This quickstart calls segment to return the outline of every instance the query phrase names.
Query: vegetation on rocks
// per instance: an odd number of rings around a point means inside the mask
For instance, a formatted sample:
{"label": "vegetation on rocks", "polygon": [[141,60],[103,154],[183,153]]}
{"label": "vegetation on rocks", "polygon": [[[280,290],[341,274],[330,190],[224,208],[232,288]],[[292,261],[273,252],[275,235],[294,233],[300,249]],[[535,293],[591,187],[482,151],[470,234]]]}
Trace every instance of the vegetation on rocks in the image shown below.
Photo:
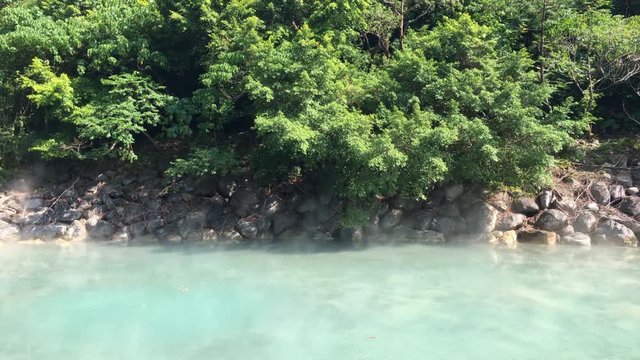
{"label": "vegetation on rocks", "polygon": [[359,0],[335,1],[229,0],[123,0],[1,0],[0,9],[0,161],[5,170],[33,158],[91,160],[114,158],[127,162],[137,161],[141,148],[150,149],[167,144],[180,144],[167,174],[177,177],[200,176],[251,168],[267,183],[316,176],[344,199],[357,203],[375,197],[424,198],[436,184],[450,182],[532,188],[549,181],[548,171],[558,153],[582,136],[629,128],[640,109],[640,7],[634,2],[591,0],[539,0],[517,3],[500,0]]}

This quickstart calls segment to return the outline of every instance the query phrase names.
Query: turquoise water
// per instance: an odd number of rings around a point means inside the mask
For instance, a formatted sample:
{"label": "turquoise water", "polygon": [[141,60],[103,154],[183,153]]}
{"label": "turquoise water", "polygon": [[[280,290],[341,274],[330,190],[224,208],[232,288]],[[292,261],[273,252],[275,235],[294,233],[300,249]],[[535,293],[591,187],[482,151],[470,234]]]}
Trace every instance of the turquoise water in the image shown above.
{"label": "turquoise water", "polygon": [[379,360],[390,359],[640,359],[640,254],[636,249],[606,248],[529,247],[515,251],[496,250],[486,247],[426,247],[416,246],[308,254],[254,250],[215,252],[201,249],[145,247],[126,248],[86,244],[67,247],[4,244],[0,249],[0,359],[137,359],[276,359]]}

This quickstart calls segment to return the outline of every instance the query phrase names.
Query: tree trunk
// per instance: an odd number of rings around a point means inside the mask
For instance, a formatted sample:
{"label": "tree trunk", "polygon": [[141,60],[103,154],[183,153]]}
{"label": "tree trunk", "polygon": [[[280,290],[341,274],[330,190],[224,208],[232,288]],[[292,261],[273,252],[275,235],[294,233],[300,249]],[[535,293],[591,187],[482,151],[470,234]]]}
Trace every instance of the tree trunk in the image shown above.
{"label": "tree trunk", "polygon": [[539,72],[539,79],[540,83],[544,83],[545,79],[545,61],[544,57],[545,45],[545,31],[547,12],[548,3],[546,2],[549,0],[543,0],[542,8],[541,21],[541,32],[539,44],[539,63],[540,67]]}
{"label": "tree trunk", "polygon": [[399,47],[401,51],[403,50],[404,46],[405,26],[404,22],[405,12],[405,0],[401,0],[401,8],[399,13],[400,15],[400,25],[399,32],[400,30],[399,37]]}

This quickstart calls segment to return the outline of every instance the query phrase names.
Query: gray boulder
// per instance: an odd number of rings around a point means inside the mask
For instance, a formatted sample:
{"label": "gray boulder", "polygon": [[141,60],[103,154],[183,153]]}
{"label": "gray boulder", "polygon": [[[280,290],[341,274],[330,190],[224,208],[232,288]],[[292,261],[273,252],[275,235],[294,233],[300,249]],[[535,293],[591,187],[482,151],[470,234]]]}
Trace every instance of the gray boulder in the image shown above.
{"label": "gray boulder", "polygon": [[450,217],[457,217],[461,215],[461,213],[458,207],[455,203],[446,203],[441,206],[438,210],[438,214],[439,216]]}
{"label": "gray boulder", "polygon": [[637,188],[639,187],[630,187],[626,189],[626,195],[630,196],[637,195],[639,192],[640,194],[640,189]]}
{"label": "gray boulder", "polygon": [[525,198],[521,197],[516,199],[512,203],[512,211],[515,213],[523,214],[527,216],[532,216],[538,213],[540,210],[539,206],[536,201],[532,198]]}
{"label": "gray boulder", "polygon": [[237,223],[235,229],[245,238],[250,239],[254,239],[257,235],[259,230],[257,224],[253,221],[249,219],[240,219]]}
{"label": "gray boulder", "polygon": [[555,200],[555,197],[552,190],[544,190],[538,197],[538,202],[540,209],[548,209]]}
{"label": "gray boulder", "polygon": [[496,229],[502,231],[514,230],[520,228],[524,224],[527,219],[526,215],[520,214],[509,213],[504,216],[498,221],[496,225]]}
{"label": "gray boulder", "polygon": [[518,232],[517,240],[519,243],[542,244],[554,245],[557,241],[557,234],[553,232],[541,230],[533,229]]}
{"label": "gray boulder", "polygon": [[468,232],[477,234],[490,233],[495,229],[498,216],[498,211],[488,204],[480,202],[467,209],[465,218]]}
{"label": "gray boulder", "polygon": [[549,209],[551,210],[546,210],[541,214],[536,223],[536,226],[540,229],[548,231],[555,231],[559,230],[563,228],[567,225],[567,215],[563,212],[559,210],[553,209]]}
{"label": "gray boulder", "polygon": [[622,185],[624,187],[629,187],[633,186],[633,179],[630,171],[624,170],[618,170],[612,176],[614,183]]}
{"label": "gray boulder", "polygon": [[74,209],[70,209],[63,212],[58,216],[57,221],[65,223],[71,223],[74,221],[79,220],[81,219],[83,215],[83,211]]}
{"label": "gray boulder", "polygon": [[589,235],[583,233],[577,232],[574,233],[566,236],[561,237],[561,242],[565,244],[583,246],[590,246],[591,244],[591,239]]}
{"label": "gray boulder", "polygon": [[584,208],[585,209],[591,211],[599,211],[599,206],[598,204],[594,202],[589,202],[591,203],[586,204]]}
{"label": "gray boulder", "polygon": [[340,241],[344,242],[351,243],[357,246],[362,246],[365,244],[363,230],[359,227],[348,227],[340,229],[339,237]]}
{"label": "gray boulder", "polygon": [[243,189],[238,191],[233,194],[230,201],[230,205],[234,213],[241,217],[245,217],[255,213],[259,207],[259,200],[257,195],[255,191],[250,190],[246,189]]}
{"label": "gray boulder", "polygon": [[463,194],[464,190],[464,188],[460,185],[454,184],[456,185],[451,185],[446,188],[445,191],[445,196],[448,201],[452,202],[456,200]]}
{"label": "gray boulder", "polygon": [[273,217],[273,230],[275,235],[279,235],[285,231],[294,227],[298,223],[298,218],[296,214],[291,213],[282,213],[278,214]]}
{"label": "gray boulder", "polygon": [[592,197],[598,204],[602,205],[606,205],[609,203],[611,195],[607,183],[603,182],[595,182],[589,189]]}
{"label": "gray boulder", "polygon": [[628,215],[634,217],[640,214],[640,197],[627,197],[622,200],[618,206],[619,210]]}
{"label": "gray boulder", "polygon": [[445,242],[445,238],[443,234],[435,231],[429,230],[418,230],[411,228],[407,226],[402,225],[395,228],[392,235],[396,241],[405,242],[415,243],[430,244],[437,244]]}
{"label": "gray boulder", "polygon": [[596,231],[598,237],[599,243],[602,242],[617,245],[621,245],[636,246],[638,240],[632,230],[625,226],[615,221],[608,219],[600,222]]}
{"label": "gray boulder", "polygon": [[411,214],[407,222],[409,226],[417,230],[421,230],[423,231],[431,229],[432,221],[433,223],[434,216],[433,212],[426,210],[420,210]]}
{"label": "gray boulder", "polygon": [[3,240],[16,240],[19,238],[20,234],[20,228],[16,225],[3,221],[0,221],[0,241]]}
{"label": "gray boulder", "polygon": [[309,213],[314,211],[318,208],[319,204],[319,202],[314,198],[308,198],[304,200],[296,207],[295,211],[301,214]]}
{"label": "gray boulder", "polygon": [[624,187],[621,185],[612,185],[610,188],[610,200],[612,201],[616,201],[625,197],[626,193]]}
{"label": "gray boulder", "polygon": [[31,198],[23,201],[23,206],[25,210],[34,210],[43,207],[45,203],[43,198]]}
{"label": "gray boulder", "polygon": [[576,232],[588,234],[593,231],[598,221],[597,216],[593,212],[589,211],[582,211],[577,216],[572,224]]}
{"label": "gray boulder", "polygon": [[124,223],[130,225],[144,220],[145,214],[145,210],[143,205],[139,203],[132,202],[127,204],[124,208],[124,215],[123,219]]}
{"label": "gray boulder", "polygon": [[180,220],[178,223],[178,232],[182,239],[188,241],[201,241],[202,239],[203,230],[206,220],[206,216],[201,212],[193,212],[186,215],[184,219]]}
{"label": "gray boulder", "polygon": [[403,211],[399,209],[391,209],[381,218],[380,223],[379,225],[385,230],[389,230],[399,224],[401,219],[402,219]]}
{"label": "gray boulder", "polygon": [[467,228],[463,218],[438,217],[434,221],[432,227],[437,231],[444,234],[450,234],[463,233],[467,231]]}
{"label": "gray boulder", "polygon": [[230,198],[235,192],[237,189],[237,185],[235,181],[231,178],[226,176],[221,178],[220,178],[217,184],[217,189],[220,194],[221,195],[226,198]]}
{"label": "gray boulder", "polygon": [[21,233],[22,238],[27,239],[34,239],[49,240],[54,239],[63,238],[68,229],[68,225],[58,224],[49,224],[45,225],[37,225],[27,226],[22,228]]}
{"label": "gray boulder", "polygon": [[103,220],[99,220],[95,223],[91,221],[87,222],[87,232],[91,240],[109,240],[115,234],[115,230],[114,226],[110,223]]}
{"label": "gray boulder", "polygon": [[264,201],[264,205],[261,209],[261,213],[266,216],[271,216],[276,214],[285,210],[286,206],[284,201],[280,198],[276,196],[270,196]]}
{"label": "gray boulder", "polygon": [[561,229],[556,231],[559,236],[567,236],[575,233],[575,230],[572,225],[567,225]]}
{"label": "gray boulder", "polygon": [[213,176],[206,176],[199,179],[194,185],[194,190],[197,195],[206,196],[213,196],[217,194],[217,178]]}
{"label": "gray boulder", "polygon": [[555,207],[560,210],[567,213],[572,214],[576,211],[577,207],[577,206],[574,200],[570,198],[563,198],[565,199],[555,201]]}
{"label": "gray boulder", "polygon": [[391,205],[392,208],[407,211],[412,211],[418,208],[420,204],[418,200],[414,199],[397,197],[392,200]]}

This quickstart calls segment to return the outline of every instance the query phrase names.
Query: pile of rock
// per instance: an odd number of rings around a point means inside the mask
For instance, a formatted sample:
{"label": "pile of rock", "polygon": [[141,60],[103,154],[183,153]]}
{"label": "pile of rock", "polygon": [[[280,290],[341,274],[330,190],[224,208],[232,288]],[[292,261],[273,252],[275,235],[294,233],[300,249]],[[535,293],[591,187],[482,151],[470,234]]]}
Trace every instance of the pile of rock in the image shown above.
{"label": "pile of rock", "polygon": [[368,222],[362,226],[343,226],[344,205],[341,200],[314,182],[281,185],[269,189],[257,186],[250,176],[226,176],[176,181],[162,177],[162,171],[146,170],[134,174],[127,172],[108,172],[97,175],[84,174],[79,178],[67,177],[55,185],[24,186],[24,181],[18,180],[9,183],[0,195],[0,240],[101,240],[128,243],[140,242],[234,244],[263,243],[301,239],[318,245],[414,242],[431,244],[456,241],[478,241],[513,247],[519,243],[570,244],[589,246],[593,243],[636,246],[640,227],[640,199],[632,181],[626,187],[613,181],[598,181],[586,188],[578,188],[570,194],[547,190],[534,197],[519,197],[514,199],[507,193],[489,194],[480,190],[453,185],[434,190],[426,200],[410,200],[398,198],[379,200]]}

